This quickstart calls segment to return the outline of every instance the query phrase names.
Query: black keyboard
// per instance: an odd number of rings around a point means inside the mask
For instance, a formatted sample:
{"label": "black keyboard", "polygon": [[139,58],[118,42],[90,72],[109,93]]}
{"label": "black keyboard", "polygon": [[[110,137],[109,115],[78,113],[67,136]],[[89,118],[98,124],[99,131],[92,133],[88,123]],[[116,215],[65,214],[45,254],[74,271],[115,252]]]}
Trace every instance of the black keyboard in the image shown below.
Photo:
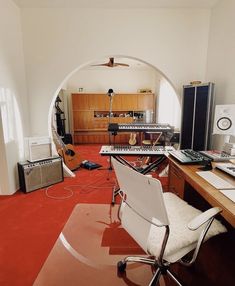
{"label": "black keyboard", "polygon": [[211,161],[212,160],[205,156],[204,156],[200,153],[191,149],[184,149],[186,150],[181,150],[169,151],[169,154],[179,161],[180,163],[185,164],[192,164],[203,163],[207,161]]}

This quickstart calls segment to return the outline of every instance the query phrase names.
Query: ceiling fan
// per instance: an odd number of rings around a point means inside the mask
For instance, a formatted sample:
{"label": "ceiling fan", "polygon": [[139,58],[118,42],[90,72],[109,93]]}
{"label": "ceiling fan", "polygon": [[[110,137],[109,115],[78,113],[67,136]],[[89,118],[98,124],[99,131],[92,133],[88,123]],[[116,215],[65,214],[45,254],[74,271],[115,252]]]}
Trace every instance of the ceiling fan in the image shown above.
{"label": "ceiling fan", "polygon": [[116,62],[115,64],[114,59],[114,57],[110,57],[108,62],[107,63],[99,64],[91,65],[94,66],[104,66],[111,67],[124,66],[129,67],[129,65],[124,63],[120,63]]}

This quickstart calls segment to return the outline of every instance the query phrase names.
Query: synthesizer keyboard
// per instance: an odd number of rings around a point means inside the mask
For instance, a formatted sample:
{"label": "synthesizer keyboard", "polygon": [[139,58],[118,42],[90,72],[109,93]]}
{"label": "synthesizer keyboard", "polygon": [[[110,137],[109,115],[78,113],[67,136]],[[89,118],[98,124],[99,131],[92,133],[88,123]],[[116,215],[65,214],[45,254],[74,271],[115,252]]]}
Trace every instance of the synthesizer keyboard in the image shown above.
{"label": "synthesizer keyboard", "polygon": [[196,151],[190,149],[187,149],[183,150],[179,150],[171,151],[168,153],[180,162],[180,163],[185,164],[194,164],[201,163],[206,161],[210,161],[212,160],[205,156],[204,156],[200,153]]}
{"label": "synthesizer keyboard", "polygon": [[102,155],[141,155],[146,156],[163,155],[167,154],[171,151],[175,150],[173,146],[137,146],[125,145],[127,146],[121,145],[116,145],[112,146],[108,145],[104,145],[103,147],[102,145],[100,152],[98,152]]}
{"label": "synthesizer keyboard", "polygon": [[159,124],[155,123],[149,124],[142,123],[126,124],[110,123],[108,127],[108,131],[113,132],[164,132],[173,131],[173,127],[168,124]]}
{"label": "synthesizer keyboard", "polygon": [[217,168],[222,171],[230,175],[235,178],[235,165],[231,163],[223,163],[225,164],[221,163],[222,164],[217,163],[216,165],[216,169]]}

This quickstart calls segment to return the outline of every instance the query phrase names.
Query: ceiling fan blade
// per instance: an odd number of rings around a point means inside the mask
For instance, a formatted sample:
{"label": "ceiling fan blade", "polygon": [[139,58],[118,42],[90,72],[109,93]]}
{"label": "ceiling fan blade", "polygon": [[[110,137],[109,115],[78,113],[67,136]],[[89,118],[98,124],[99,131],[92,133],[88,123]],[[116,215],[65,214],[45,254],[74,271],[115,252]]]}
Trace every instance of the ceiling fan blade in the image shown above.
{"label": "ceiling fan blade", "polygon": [[116,63],[113,65],[118,66],[124,66],[129,67],[129,65],[128,64],[120,63]]}
{"label": "ceiling fan blade", "polygon": [[103,63],[105,64],[96,64],[90,66],[109,66],[108,63]]}

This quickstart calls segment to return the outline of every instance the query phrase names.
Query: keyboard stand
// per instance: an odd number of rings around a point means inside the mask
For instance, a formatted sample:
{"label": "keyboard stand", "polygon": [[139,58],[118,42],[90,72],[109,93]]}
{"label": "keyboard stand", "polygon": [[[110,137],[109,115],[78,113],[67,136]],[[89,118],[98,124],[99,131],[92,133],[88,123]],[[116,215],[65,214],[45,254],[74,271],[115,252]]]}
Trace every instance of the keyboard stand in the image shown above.
{"label": "keyboard stand", "polygon": [[[162,155],[156,159],[147,166],[141,170],[140,170],[136,168],[132,165],[125,159],[121,156],[117,155],[112,155],[113,159],[114,158],[121,163],[127,166],[128,166],[134,170],[140,173],[145,175],[165,161],[167,157],[164,155]],[[115,203],[115,197],[119,194],[120,190],[120,188],[118,188],[114,187],[112,197],[112,205],[116,204]]]}

